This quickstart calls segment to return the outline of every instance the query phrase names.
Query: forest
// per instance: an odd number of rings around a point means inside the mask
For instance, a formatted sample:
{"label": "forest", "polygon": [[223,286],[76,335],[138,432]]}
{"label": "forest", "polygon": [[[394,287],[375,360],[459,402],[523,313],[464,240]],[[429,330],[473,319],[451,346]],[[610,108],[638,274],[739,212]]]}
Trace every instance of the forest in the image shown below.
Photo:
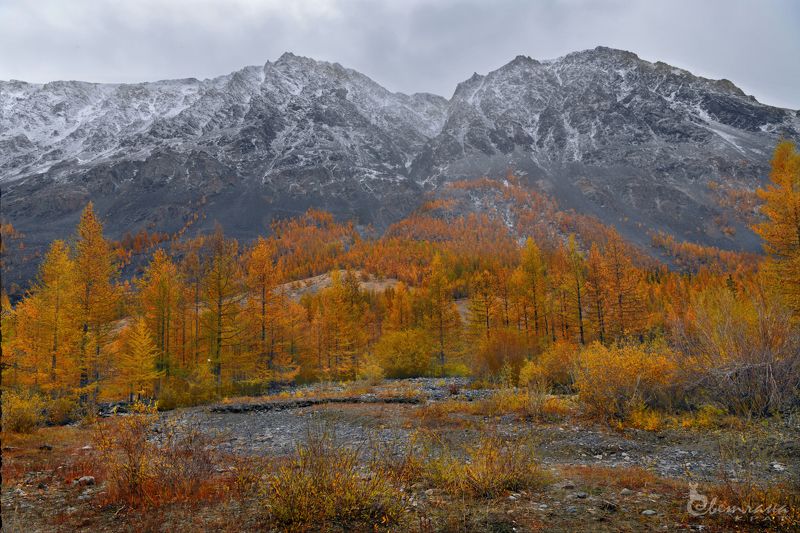
{"label": "forest", "polygon": [[[494,187],[516,206],[519,217],[516,232],[494,216],[447,212],[447,201],[432,202],[379,237],[362,237],[350,223],[340,223],[324,212],[311,210],[300,217],[274,222],[271,233],[246,244],[226,237],[220,224],[214,233],[191,238],[141,235],[115,243],[103,236],[103,227],[90,202],[85,208],[73,239],[51,243],[32,286],[13,306],[3,293],[2,328],[4,418],[32,405],[59,416],[98,402],[141,399],[156,400],[161,409],[198,404],[229,396],[265,394],[284,384],[423,376],[472,376],[487,383],[524,387],[535,381],[548,389],[575,390],[603,419],[624,421],[638,411],[692,409],[710,402],[732,414],[763,417],[786,409],[797,401],[800,350],[800,155],[790,142],[782,142],[774,153],[769,185],[758,191],[762,217],[752,227],[764,242],[763,258],[659,239],[691,260],[674,269],[643,254],[611,228],[574,215],[562,217],[554,230],[552,206],[513,183],[500,186],[488,180],[461,183],[458,188]],[[121,277],[121,269],[133,261],[140,265],[133,276]]]}

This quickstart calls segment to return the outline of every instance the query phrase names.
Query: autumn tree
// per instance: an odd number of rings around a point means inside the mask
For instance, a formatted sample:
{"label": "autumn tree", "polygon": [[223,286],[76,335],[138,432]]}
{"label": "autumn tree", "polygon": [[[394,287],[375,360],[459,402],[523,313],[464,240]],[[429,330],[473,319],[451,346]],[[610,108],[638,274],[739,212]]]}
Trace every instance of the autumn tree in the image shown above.
{"label": "autumn tree", "polygon": [[568,276],[568,290],[573,300],[574,308],[576,312],[579,330],[579,338],[581,345],[585,344],[584,318],[585,288],[585,261],[582,253],[578,250],[574,234],[569,236],[567,254],[568,265],[569,269]]}
{"label": "autumn tree", "polygon": [[179,302],[183,295],[183,289],[181,277],[177,266],[161,248],[154,253],[152,260],[146,268],[139,282],[139,298],[144,318],[155,335],[155,340],[158,351],[156,369],[162,371],[165,376],[170,377],[176,333],[174,329],[174,324],[179,318],[180,311]]}
{"label": "autumn tree", "polygon": [[532,307],[533,321],[533,327],[536,334],[539,335],[540,319],[542,315],[542,305],[544,284],[545,266],[540,249],[533,240],[528,238],[522,251],[520,266],[522,270],[524,282],[524,287],[529,295]]}
{"label": "autumn tree", "polygon": [[76,384],[68,377],[76,367],[76,363],[73,359],[78,338],[78,325],[75,321],[78,301],[75,287],[77,276],[74,263],[71,258],[68,246],[62,241],[56,240],[51,245],[40,268],[39,278],[32,291],[40,299],[42,328],[49,338],[51,388],[64,387],[72,387]]}
{"label": "autumn tree", "polygon": [[475,338],[479,341],[484,338],[487,342],[490,338],[493,325],[496,302],[494,279],[491,273],[487,269],[475,274],[472,279],[471,286],[471,295],[469,305],[469,322],[470,330]]}
{"label": "autumn tree", "polygon": [[278,272],[275,262],[276,249],[274,243],[260,237],[257,242],[248,250],[245,261],[247,290],[249,294],[248,301],[249,308],[257,317],[258,341],[258,358],[264,373],[269,375],[274,369],[275,347],[276,338],[275,331],[276,325],[274,303],[276,298],[274,293],[278,278]]}
{"label": "autumn tree", "polygon": [[119,296],[113,281],[117,274],[117,270],[109,243],[103,236],[101,224],[90,201],[83,212],[78,226],[75,259],[75,288],[77,295],[77,308],[76,315],[81,325],[79,349],[80,388],[85,388],[92,384],[96,396],[101,375],[101,368],[108,367],[108,361],[102,359],[112,325],[117,316]]}
{"label": "autumn tree", "polygon": [[589,314],[598,338],[601,343],[605,343],[606,337],[606,331],[605,318],[608,304],[605,289],[603,257],[597,245],[593,243],[590,249],[586,266],[586,291],[588,303]]}
{"label": "autumn tree", "polygon": [[114,378],[114,382],[119,390],[128,397],[129,401],[133,401],[135,395],[139,398],[153,395],[157,382],[165,371],[157,369],[159,349],[153,339],[147,324],[147,320],[143,317],[138,317],[133,320],[132,324],[126,327],[120,336],[117,349],[118,352]]}
{"label": "autumn tree", "polygon": [[242,277],[238,254],[238,242],[225,237],[219,224],[209,241],[209,250],[208,267],[202,282],[203,286],[204,303],[207,311],[205,318],[205,330],[209,344],[209,360],[217,387],[221,387],[224,351],[240,340],[241,326],[237,319],[241,311],[240,302],[243,294]]}
{"label": "autumn tree", "polygon": [[426,279],[425,292],[425,308],[426,322],[429,331],[435,339],[440,370],[444,369],[448,352],[453,351],[454,337],[460,328],[461,322],[458,310],[452,298],[451,285],[449,281],[441,255],[437,254],[430,265],[430,273]]}
{"label": "autumn tree", "polygon": [[771,164],[770,185],[757,191],[759,197],[763,202],[762,211],[767,220],[755,226],[755,231],[763,240],[764,251],[770,256],[766,267],[774,279],[773,284],[783,296],[787,304],[796,316],[800,316],[800,153],[791,141],[783,141],[776,147]]}
{"label": "autumn tree", "polygon": [[633,264],[622,239],[616,234],[610,238],[604,249],[602,267],[603,286],[608,295],[608,311],[606,315],[606,323],[609,333],[618,339],[641,332],[641,327],[646,314],[641,285],[643,281],[641,274]]}

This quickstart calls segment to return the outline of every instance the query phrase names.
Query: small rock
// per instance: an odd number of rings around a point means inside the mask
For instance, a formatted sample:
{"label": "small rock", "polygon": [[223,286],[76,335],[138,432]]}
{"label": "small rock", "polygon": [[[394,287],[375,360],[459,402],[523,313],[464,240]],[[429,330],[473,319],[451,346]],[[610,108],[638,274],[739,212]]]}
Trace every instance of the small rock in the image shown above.
{"label": "small rock", "polygon": [[575,484],[571,482],[565,482],[562,486],[563,489],[566,490],[571,490],[575,488]]}
{"label": "small rock", "polygon": [[95,477],[91,476],[86,475],[88,476],[83,476],[75,480],[73,480],[72,484],[74,485],[81,486],[85,486],[94,485],[95,483]]}
{"label": "small rock", "polygon": [[86,445],[82,447],[81,450],[86,451],[92,450],[94,448],[90,445]]}
{"label": "small rock", "polygon": [[516,501],[518,498],[518,496],[516,496],[513,494],[512,494],[508,496],[508,499],[511,501]]}
{"label": "small rock", "polygon": [[657,514],[656,511],[649,509],[642,511],[642,513],[640,514],[647,516],[652,516]]}
{"label": "small rock", "polygon": [[599,507],[603,510],[610,512],[614,512],[618,510],[618,506],[616,503],[606,500],[602,500],[599,505]]}
{"label": "small rock", "polygon": [[625,496],[629,496],[634,494],[634,491],[630,489],[626,488],[624,488],[620,491],[620,495]]}
{"label": "small rock", "polygon": [[575,495],[575,497],[579,499],[583,499],[587,498],[588,494],[585,492],[577,492]]}
{"label": "small rock", "polygon": [[603,458],[603,454],[598,454],[593,456],[595,459],[602,460]]}
{"label": "small rock", "polygon": [[786,466],[780,463],[776,462],[775,462],[771,464],[772,469],[778,472],[783,472],[786,470]]}
{"label": "small rock", "polygon": [[74,507],[70,507],[72,506],[68,507],[67,507],[65,511],[65,514],[69,515],[73,514],[78,510]]}
{"label": "small rock", "polygon": [[435,495],[435,489],[431,488],[424,491],[424,493],[428,496],[432,496],[434,493]]}
{"label": "small rock", "polygon": [[566,508],[566,512],[572,514],[574,514],[578,512],[578,508],[574,506],[570,506]]}
{"label": "small rock", "polygon": [[26,496],[26,494],[21,488],[17,487],[13,492],[16,496],[22,497]]}

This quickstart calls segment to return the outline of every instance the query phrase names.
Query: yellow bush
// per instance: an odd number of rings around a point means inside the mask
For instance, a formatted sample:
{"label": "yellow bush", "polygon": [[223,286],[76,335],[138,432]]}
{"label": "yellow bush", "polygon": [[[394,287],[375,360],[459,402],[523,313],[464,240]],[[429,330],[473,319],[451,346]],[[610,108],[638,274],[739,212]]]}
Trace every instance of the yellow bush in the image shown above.
{"label": "yellow bush", "polygon": [[[524,364],[528,349],[523,335],[511,328],[495,329],[489,338],[483,340],[477,352],[476,363],[480,374],[492,378],[507,378],[512,384],[516,384],[520,369]],[[503,372],[507,376],[500,376]]]}
{"label": "yellow bush", "polygon": [[396,378],[416,377],[430,374],[433,350],[430,338],[424,331],[417,329],[390,332],[383,335],[375,347],[375,354],[384,370],[387,377]]}
{"label": "yellow bush", "polygon": [[359,369],[358,378],[367,382],[371,385],[376,385],[381,383],[384,378],[384,370],[376,361],[369,361]]}
{"label": "yellow bush", "polygon": [[337,526],[347,530],[364,527],[372,529],[380,525],[385,526],[397,522],[402,510],[400,505],[401,495],[383,475],[365,475],[359,464],[358,452],[337,446],[330,434],[324,433],[320,435],[311,435],[307,443],[298,447],[296,455],[269,477],[265,492],[270,517],[277,525],[290,530],[315,530],[321,526],[332,527]]}
{"label": "yellow bush", "polygon": [[519,386],[528,386],[533,383],[543,383],[550,387],[563,388],[569,388],[573,385],[575,368],[578,360],[578,348],[573,344],[565,342],[558,342],[539,355],[535,360],[527,362],[520,371]]}
{"label": "yellow bush", "polygon": [[647,431],[656,431],[662,428],[664,421],[662,414],[655,410],[651,409],[639,402],[632,407],[628,415],[627,424],[628,426]]}
{"label": "yellow bush", "polygon": [[19,433],[31,433],[43,424],[45,419],[44,414],[46,403],[42,397],[34,393],[18,393],[14,391],[4,391],[2,397],[2,420],[3,430]]}
{"label": "yellow bush", "polygon": [[70,423],[78,417],[79,409],[79,405],[75,397],[64,396],[52,400],[47,407],[47,422],[54,425],[62,425]]}
{"label": "yellow bush", "polygon": [[504,492],[541,487],[548,479],[535,460],[532,445],[524,440],[504,441],[494,435],[481,440],[477,445],[466,450],[466,459],[446,447],[435,454],[431,454],[423,462],[424,475],[432,485],[443,488],[454,495],[470,495],[480,497],[496,497]]}
{"label": "yellow bush", "polygon": [[638,402],[647,407],[655,407],[665,400],[668,386],[671,384],[675,370],[675,364],[665,348],[642,345],[630,345],[608,348],[596,342],[580,352],[575,385],[579,392],[579,400],[594,414],[605,419],[626,419]]}

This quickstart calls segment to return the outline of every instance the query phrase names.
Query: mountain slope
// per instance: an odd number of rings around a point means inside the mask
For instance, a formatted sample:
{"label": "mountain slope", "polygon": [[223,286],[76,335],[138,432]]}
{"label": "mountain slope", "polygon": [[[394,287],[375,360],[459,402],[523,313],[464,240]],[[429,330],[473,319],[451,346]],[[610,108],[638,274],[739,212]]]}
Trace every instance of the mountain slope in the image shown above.
{"label": "mountain slope", "polygon": [[137,84],[48,83],[0,82],[0,172],[3,218],[15,224],[33,247],[70,233],[86,200],[94,200],[112,236],[143,227],[175,232],[200,213],[194,228],[202,230],[218,219],[233,236],[248,238],[265,231],[273,217],[290,215],[315,206],[381,229],[409,213],[444,183],[487,175],[504,176],[510,168],[523,177],[523,183],[551,194],[563,206],[596,215],[638,242],[646,242],[648,230],[665,231],[683,239],[730,248],[756,249],[757,241],[744,225],[730,222],[736,233],[720,231],[720,211],[708,189],[709,181],[753,189],[765,178],[771,151],[780,136],[798,139],[799,112],[762,105],[726,80],[708,80],[665,64],[645,62],[632,53],[602,47],[543,62],[520,56],[487,76],[475,75],[458,85],[450,101],[436,95],[392,93],[358,72],[333,64],[285,54],[275,61],[209,80],[184,79]]}
{"label": "mountain slope", "polygon": [[482,175],[499,175],[509,168],[526,175],[528,182],[552,194],[562,206],[592,213],[619,227],[630,237],[644,241],[647,229],[669,231],[684,239],[730,247],[756,248],[757,242],[741,224],[736,238],[723,235],[712,221],[718,213],[708,189],[708,181],[721,181],[731,187],[754,188],[766,177],[770,155],[779,136],[797,139],[800,123],[797,112],[762,105],[726,80],[708,80],[662,63],[649,63],[628,52],[599,47],[544,63],[520,56],[503,67],[484,76],[475,75],[458,86],[448,108],[447,119],[440,134],[430,141],[413,165],[413,177],[435,187],[442,182]]}

